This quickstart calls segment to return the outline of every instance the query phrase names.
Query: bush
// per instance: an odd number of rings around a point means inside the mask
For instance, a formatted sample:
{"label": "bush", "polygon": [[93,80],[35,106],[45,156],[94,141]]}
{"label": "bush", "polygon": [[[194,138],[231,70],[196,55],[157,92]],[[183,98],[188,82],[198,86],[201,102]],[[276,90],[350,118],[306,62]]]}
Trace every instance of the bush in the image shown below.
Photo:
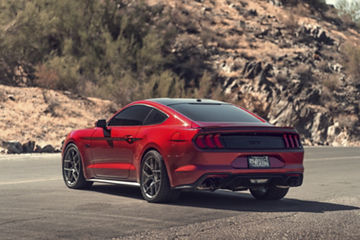
{"label": "bush", "polygon": [[310,66],[308,66],[304,64],[301,64],[295,68],[295,72],[298,76],[300,81],[301,80],[304,83],[310,83],[314,81],[314,78],[313,73]]}

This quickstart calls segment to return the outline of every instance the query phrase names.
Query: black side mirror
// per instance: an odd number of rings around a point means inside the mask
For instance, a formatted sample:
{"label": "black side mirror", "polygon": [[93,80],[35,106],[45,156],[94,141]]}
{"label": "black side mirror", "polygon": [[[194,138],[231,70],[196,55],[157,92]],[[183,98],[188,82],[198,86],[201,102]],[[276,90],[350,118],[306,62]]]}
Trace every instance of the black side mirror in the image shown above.
{"label": "black side mirror", "polygon": [[96,127],[104,128],[105,129],[107,125],[106,120],[105,119],[101,119],[97,121],[96,122]]}

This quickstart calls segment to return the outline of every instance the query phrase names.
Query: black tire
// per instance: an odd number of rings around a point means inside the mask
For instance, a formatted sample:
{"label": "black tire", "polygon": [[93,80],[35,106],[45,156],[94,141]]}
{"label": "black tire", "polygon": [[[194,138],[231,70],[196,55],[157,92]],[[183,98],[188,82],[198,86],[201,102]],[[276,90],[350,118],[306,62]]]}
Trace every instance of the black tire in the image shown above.
{"label": "black tire", "polygon": [[92,182],[87,182],[83,174],[83,171],[81,155],[76,145],[72,143],[71,143],[67,145],[67,146],[62,159],[62,172],[64,181],[66,186],[72,189],[80,189],[89,188],[92,184]]}
{"label": "black tire", "polygon": [[283,198],[288,193],[289,189],[290,188],[279,188],[274,185],[271,184],[271,185],[258,188],[250,188],[250,191],[253,197],[259,200],[279,200]]}
{"label": "black tire", "polygon": [[142,160],[140,176],[140,185],[141,191],[143,198],[149,202],[156,203],[174,201],[179,197],[180,191],[178,191],[171,189],[165,165],[161,155],[156,150],[151,150],[145,154]]}

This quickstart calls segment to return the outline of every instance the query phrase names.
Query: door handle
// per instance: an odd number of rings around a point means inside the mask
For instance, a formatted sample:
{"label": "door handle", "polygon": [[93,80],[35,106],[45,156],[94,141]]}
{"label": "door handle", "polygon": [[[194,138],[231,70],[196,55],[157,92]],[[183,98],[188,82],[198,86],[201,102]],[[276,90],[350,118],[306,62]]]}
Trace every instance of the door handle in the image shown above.
{"label": "door handle", "polygon": [[134,137],[131,135],[127,135],[124,137],[125,141],[126,141],[130,144],[134,142]]}

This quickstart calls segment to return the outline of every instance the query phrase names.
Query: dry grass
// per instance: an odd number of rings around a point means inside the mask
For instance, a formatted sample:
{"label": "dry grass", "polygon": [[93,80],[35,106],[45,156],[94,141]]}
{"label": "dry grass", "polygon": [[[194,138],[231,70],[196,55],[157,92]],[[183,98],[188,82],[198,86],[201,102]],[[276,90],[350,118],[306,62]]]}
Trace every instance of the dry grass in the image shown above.
{"label": "dry grass", "polygon": [[341,84],[340,80],[340,76],[332,74],[328,76],[327,77],[322,79],[322,85],[330,91],[332,95],[332,92],[339,88],[340,84]]}
{"label": "dry grass", "polygon": [[299,77],[300,80],[307,83],[312,82],[314,80],[314,76],[310,67],[304,64],[300,64],[295,68],[295,72]]}
{"label": "dry grass", "polygon": [[93,126],[94,122],[100,118],[106,118],[110,117],[114,107],[111,102],[94,98],[84,98],[57,91],[49,90],[45,90],[38,88],[19,88],[0,85],[0,93],[4,92],[15,97],[15,101],[11,100],[6,97],[3,101],[0,101],[0,129],[3,129],[0,133],[0,139],[5,141],[16,140],[22,142],[33,140],[38,144],[42,146],[49,144],[59,148],[62,141],[71,130]]}
{"label": "dry grass", "polygon": [[36,67],[35,77],[36,75],[35,84],[43,88],[51,89],[55,89],[57,87],[58,83],[60,80],[60,78],[56,71],[53,69],[49,69],[44,65],[42,64]]}
{"label": "dry grass", "polygon": [[346,70],[351,74],[354,80],[355,81],[359,81],[360,77],[360,46],[357,46],[352,43],[348,42],[347,42],[344,47],[343,49],[344,59],[345,57],[344,65],[346,66]]}

